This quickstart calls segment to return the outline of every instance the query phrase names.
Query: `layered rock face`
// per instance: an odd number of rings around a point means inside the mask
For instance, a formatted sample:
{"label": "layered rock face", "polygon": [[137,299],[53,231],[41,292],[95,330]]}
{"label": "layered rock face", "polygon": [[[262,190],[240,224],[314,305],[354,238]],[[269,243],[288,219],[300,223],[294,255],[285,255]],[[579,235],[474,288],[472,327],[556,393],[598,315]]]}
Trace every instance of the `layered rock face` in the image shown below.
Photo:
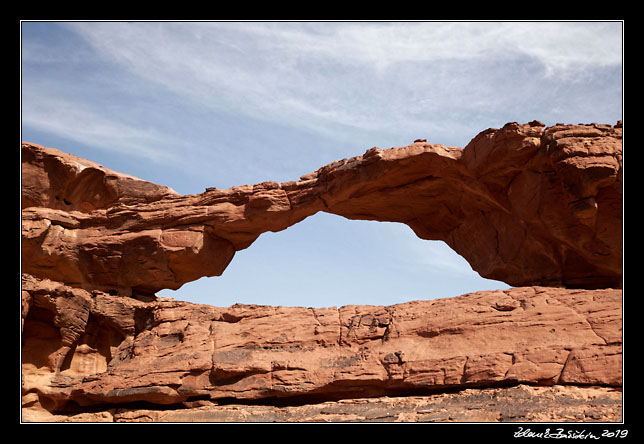
{"label": "layered rock face", "polygon": [[[621,125],[558,125],[546,128],[537,121],[522,125],[514,123],[480,133],[463,150],[418,140],[407,147],[368,150],[364,155],[332,163],[289,183],[268,182],[182,196],[168,188],[137,179],[55,150],[23,142],[22,256],[23,346],[23,417],[27,420],[87,420],[89,414],[110,420],[240,420],[231,405],[243,402],[247,420],[319,420],[319,414],[305,410],[252,414],[263,409],[360,398],[426,396],[395,420],[433,420],[417,413],[439,392],[517,386],[543,397],[543,412],[522,417],[503,408],[485,420],[524,418],[620,420],[622,372],[621,322],[622,184]],[[407,223],[421,239],[444,240],[484,277],[502,280],[518,288],[385,307],[369,306],[314,308],[255,306],[212,307],[158,298],[153,293],[206,276],[221,275],[237,251],[249,247],[262,232],[283,230],[321,210],[349,218]],[[589,400],[565,390],[594,386],[594,416],[576,412],[569,417],[553,401],[552,392],[532,387],[558,387],[560,395]],[[518,405],[522,391],[507,392],[509,405]],[[361,420],[367,417],[338,415],[339,420]],[[447,414],[443,419],[464,417]]]}
{"label": "layered rock face", "polygon": [[560,125],[545,129],[536,122],[524,125],[511,123],[498,130],[484,131],[462,150],[419,141],[409,146],[384,150],[373,148],[361,156],[332,163],[294,182],[247,185],[224,190],[211,189],[199,195],[179,196],[170,189],[127,177],[59,152],[28,144],[23,144],[23,259],[23,272],[63,282],[75,287],[150,294],[165,288],[175,289],[199,277],[221,275],[236,251],[246,248],[264,231],[280,231],[321,210],[354,219],[400,222],[409,225],[421,239],[443,240],[467,260],[480,275],[515,285],[540,285],[579,288],[621,288],[621,214],[621,128],[601,125]]}
{"label": "layered rock face", "polygon": [[496,387],[514,384],[621,387],[621,295],[619,290],[571,290],[525,287],[504,291],[474,293],[455,298],[413,302],[392,306],[350,306],[327,308],[276,307],[243,305],[221,308],[168,300],[148,302],[73,289],[47,281],[25,279],[24,288],[31,298],[23,332],[23,390],[32,396],[27,399],[55,412],[102,409],[151,407],[140,402],[179,409],[217,404],[244,403],[271,405],[288,405],[367,397],[395,397],[474,387]]}

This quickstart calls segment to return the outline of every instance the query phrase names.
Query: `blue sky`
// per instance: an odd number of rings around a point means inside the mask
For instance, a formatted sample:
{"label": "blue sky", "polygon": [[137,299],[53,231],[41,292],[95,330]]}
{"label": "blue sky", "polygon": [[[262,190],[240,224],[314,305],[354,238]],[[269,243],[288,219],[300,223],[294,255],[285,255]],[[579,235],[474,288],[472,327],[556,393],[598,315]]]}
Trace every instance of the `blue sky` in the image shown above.
{"label": "blue sky", "polygon": [[[22,139],[85,157],[104,166],[170,187],[182,194],[202,193],[206,187],[225,188],[268,180],[290,181],[335,160],[362,154],[367,148],[404,146],[419,138],[446,145],[464,147],[478,132],[510,122],[614,123],[622,118],[623,82],[623,22],[267,22],[22,22]],[[223,275],[186,284],[179,290],[158,293],[178,299],[223,306],[238,303],[323,307],[353,304],[387,305],[412,300],[454,296],[473,291],[508,287],[505,283],[483,279],[443,243],[418,239],[406,225],[350,220],[320,213],[284,231],[264,234],[247,250],[239,251]]]}

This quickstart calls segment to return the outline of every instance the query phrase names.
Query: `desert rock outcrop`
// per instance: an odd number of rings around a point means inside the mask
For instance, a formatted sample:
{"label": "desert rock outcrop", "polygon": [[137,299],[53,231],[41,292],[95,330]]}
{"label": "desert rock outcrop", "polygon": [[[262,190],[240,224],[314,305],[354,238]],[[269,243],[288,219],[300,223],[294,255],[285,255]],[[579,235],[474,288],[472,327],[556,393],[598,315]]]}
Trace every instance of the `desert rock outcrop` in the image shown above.
{"label": "desert rock outcrop", "polygon": [[[191,410],[215,418],[233,403],[287,405],[388,396],[430,396],[443,391],[519,386],[548,398],[549,392],[534,387],[597,387],[607,408],[596,419],[615,418],[621,384],[622,174],[621,125],[556,125],[548,128],[536,121],[483,131],[463,149],[416,141],[409,146],[387,149],[371,148],[361,156],[334,162],[289,183],[266,182],[182,196],[171,189],[128,176],[53,149],[22,143],[22,316],[23,406],[27,420],[81,418],[85,409],[104,412],[110,420],[133,420],[149,406]],[[349,218],[407,223],[421,239],[444,240],[483,276],[504,281],[517,288],[384,307],[356,306],[317,308],[253,306],[213,307],[158,298],[153,293],[165,288],[176,289],[188,281],[222,274],[236,252],[249,247],[263,232],[283,230],[320,210]],[[395,418],[419,418],[417,409]],[[491,420],[513,417],[504,409]],[[315,418],[295,414],[283,420]],[[162,418],[156,413],[140,414],[148,418]]]}
{"label": "desert rock outcrop", "polygon": [[146,302],[96,292],[88,292],[25,276],[23,286],[29,306],[24,326],[23,349],[24,390],[38,392],[41,402],[55,409],[96,404],[124,405],[143,401],[155,404],[179,404],[206,400],[210,402],[241,400],[270,403],[282,400],[289,402],[382,396],[432,392],[447,389],[515,384],[621,386],[621,292],[617,290],[571,290],[540,287],[524,287],[503,291],[487,291],[454,298],[412,302],[390,306],[349,306],[326,308],[280,307],[237,305],[221,308],[169,300]]}
{"label": "desert rock outcrop", "polygon": [[[467,260],[480,275],[516,286],[537,285],[577,288],[621,288],[621,194],[621,128],[604,125],[559,125],[545,129],[537,123],[522,125],[511,123],[498,130],[488,130],[478,135],[463,150],[418,141],[410,146],[383,150],[374,147],[361,156],[331,163],[297,181],[284,183],[268,182],[222,190],[212,189],[198,195],[179,196],[170,189],[109,172],[98,166],[73,168],[78,162],[64,154],[30,144],[23,144],[23,176],[26,180],[23,202],[23,257],[22,272],[63,282],[75,287],[150,294],[165,288],[175,289],[202,276],[216,276],[222,273],[237,251],[248,247],[264,231],[280,231],[321,210],[350,218],[407,223],[421,239],[443,240]],[[40,172],[39,165],[47,167],[47,174]]]}

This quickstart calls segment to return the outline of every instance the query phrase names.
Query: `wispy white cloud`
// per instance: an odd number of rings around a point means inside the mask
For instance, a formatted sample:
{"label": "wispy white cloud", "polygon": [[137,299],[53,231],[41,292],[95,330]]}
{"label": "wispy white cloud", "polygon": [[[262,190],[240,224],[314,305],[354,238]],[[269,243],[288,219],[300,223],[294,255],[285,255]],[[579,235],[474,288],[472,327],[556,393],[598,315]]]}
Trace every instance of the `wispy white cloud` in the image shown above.
{"label": "wispy white cloud", "polygon": [[[425,137],[433,142],[464,146],[478,131],[513,120],[530,119],[567,121],[566,114],[581,122],[588,115],[621,108],[619,82],[593,83],[595,69],[621,66],[621,23],[353,22],[187,22],[74,22],[58,24],[49,31],[64,29],[65,35],[55,40],[29,37],[23,44],[23,64],[28,68],[23,80],[23,124],[93,146],[177,165],[182,161],[195,174],[194,162],[218,163],[217,177],[234,176],[225,182],[231,185],[244,174],[263,169],[274,174],[295,156],[299,164],[306,155],[330,161],[356,153],[331,152],[320,156],[305,140],[300,147],[273,149],[288,132],[274,128],[290,128],[344,145],[356,143],[361,150],[373,143],[385,148]],[[243,125],[254,125],[253,132],[243,130]],[[601,117],[589,117],[593,121],[607,121]],[[295,177],[302,171],[287,172]]]}
{"label": "wispy white cloud", "polygon": [[[182,192],[200,192],[195,183],[225,187],[268,180],[292,180],[340,157],[350,157],[369,147],[367,140],[384,148],[418,138],[462,146],[481,130],[513,120],[538,119],[547,122],[607,122],[603,116],[621,116],[621,23],[547,22],[404,22],[310,23],[230,22],[72,22],[24,28],[23,39],[22,127],[54,134],[106,152],[134,156],[133,169],[152,161],[159,182]],[[350,303],[347,294],[367,294],[361,278],[370,271],[388,268],[405,277],[420,276],[420,282],[404,282],[410,294],[423,298],[430,287],[483,285],[466,261],[441,242],[419,240],[408,227],[396,224],[360,225],[359,233],[344,231],[344,220],[336,229],[313,218],[306,237],[329,247],[310,250],[330,258],[335,268],[343,268],[343,292],[335,292],[341,303]],[[250,285],[248,292],[269,300],[281,291],[267,288],[263,279],[245,280],[246,268],[229,288],[211,294],[234,294],[242,285]],[[258,264],[267,263],[266,257],[282,257],[289,242],[295,255],[304,242],[281,233],[277,245],[261,253],[261,241],[247,252],[259,252]],[[396,273],[383,274],[369,287],[396,298]],[[299,279],[314,282],[319,271],[302,261]],[[347,235],[361,255],[346,258],[334,252],[348,249]],[[334,275],[323,275],[324,282],[334,283]],[[300,290],[292,290],[299,303]]]}
{"label": "wispy white cloud", "polygon": [[452,276],[471,276],[473,272],[471,267],[467,261],[455,252],[443,242],[439,241],[425,241],[414,239],[415,242],[410,242],[408,247],[410,251],[414,253],[410,256],[415,259],[419,265],[425,267],[430,271],[437,273],[447,273]]}
{"label": "wispy white cloud", "polygon": [[368,70],[370,65],[382,68],[406,62],[433,62],[441,60],[474,60],[492,57],[502,60],[524,54],[535,58],[550,69],[558,71],[577,69],[581,65],[606,65],[621,63],[621,23],[615,22],[411,22],[357,23],[262,23],[229,25],[243,30],[247,35],[254,35],[264,48],[284,54],[307,55],[312,58],[343,60],[346,64],[363,65]]}
{"label": "wispy white cloud", "polygon": [[436,276],[444,275],[454,277],[465,277],[470,278],[475,274],[467,261],[448,246],[445,242],[419,239],[409,227],[403,224],[393,223],[371,223],[362,225],[370,231],[368,239],[374,238],[373,234],[379,234],[381,239],[398,259],[402,263],[390,265],[401,267],[408,270],[415,270],[420,273]]}
{"label": "wispy white cloud", "polygon": [[197,101],[200,105],[242,113],[249,116],[308,128],[331,135],[363,131],[394,132],[404,128],[411,132],[444,130],[445,125],[458,125],[453,112],[471,121],[474,114],[498,112],[522,99],[529,103],[535,87],[530,85],[547,77],[568,76],[596,67],[616,66],[621,63],[621,23],[615,23],[416,22],[406,23],[296,23],[236,22],[184,23],[92,23],[70,23],[75,31],[90,43],[103,58],[124,67],[142,78]]}
{"label": "wispy white cloud", "polygon": [[105,114],[101,114],[81,101],[74,101],[52,96],[45,91],[36,92],[33,88],[23,92],[22,103],[22,124],[39,131],[46,132],[90,146],[116,153],[126,154],[156,162],[178,162],[180,158],[178,153],[169,148],[168,135],[164,134],[153,128],[144,128],[128,124],[117,118]]}

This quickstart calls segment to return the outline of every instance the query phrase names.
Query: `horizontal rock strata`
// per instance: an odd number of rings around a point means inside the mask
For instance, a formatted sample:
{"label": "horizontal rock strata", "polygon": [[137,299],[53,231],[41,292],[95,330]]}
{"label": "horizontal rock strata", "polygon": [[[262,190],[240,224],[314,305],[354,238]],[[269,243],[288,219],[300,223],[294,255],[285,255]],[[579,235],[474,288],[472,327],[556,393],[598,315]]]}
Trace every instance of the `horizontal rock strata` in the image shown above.
{"label": "horizontal rock strata", "polygon": [[240,423],[258,422],[262,423],[279,422],[363,422],[367,423],[410,422],[559,422],[622,422],[622,395],[620,390],[610,388],[562,386],[542,387],[520,385],[515,387],[501,388],[467,389],[458,392],[419,396],[365,398],[344,399],[338,401],[304,405],[284,406],[237,404],[219,405],[202,402],[190,408],[169,409],[113,408],[101,411],[71,414],[53,414],[46,411],[27,410],[26,416],[30,421],[45,422],[146,422],[201,423],[211,422]]}
{"label": "horizontal rock strata", "polygon": [[167,300],[144,302],[94,291],[90,292],[24,276],[23,391],[37,394],[40,405],[55,412],[88,407],[144,403],[175,406],[198,401],[229,403],[233,400],[250,400],[264,404],[314,402],[351,398],[399,395],[443,390],[523,384],[542,385],[583,385],[621,387],[621,292],[617,290],[576,290],[530,287],[475,293],[453,298],[413,302],[389,306],[349,306],[320,309],[316,308],[235,305],[224,308]]}
{"label": "horizontal rock strata", "polygon": [[[364,155],[332,163],[289,183],[266,182],[182,196],[171,189],[116,172],[87,160],[27,142],[22,145],[22,364],[23,420],[28,421],[219,421],[378,420],[389,421],[616,420],[620,419],[622,374],[622,176],[621,125],[556,125],[548,128],[536,121],[483,131],[462,150],[418,140],[408,146],[388,149],[370,148]],[[352,306],[318,308],[236,305],[226,308],[180,302],[154,295],[163,288],[177,289],[186,282],[223,273],[237,251],[249,247],[263,232],[283,230],[320,211],[358,219],[407,223],[421,239],[443,240],[464,257],[481,276],[508,282],[514,289],[473,293],[450,299],[423,300],[390,306]]]}

